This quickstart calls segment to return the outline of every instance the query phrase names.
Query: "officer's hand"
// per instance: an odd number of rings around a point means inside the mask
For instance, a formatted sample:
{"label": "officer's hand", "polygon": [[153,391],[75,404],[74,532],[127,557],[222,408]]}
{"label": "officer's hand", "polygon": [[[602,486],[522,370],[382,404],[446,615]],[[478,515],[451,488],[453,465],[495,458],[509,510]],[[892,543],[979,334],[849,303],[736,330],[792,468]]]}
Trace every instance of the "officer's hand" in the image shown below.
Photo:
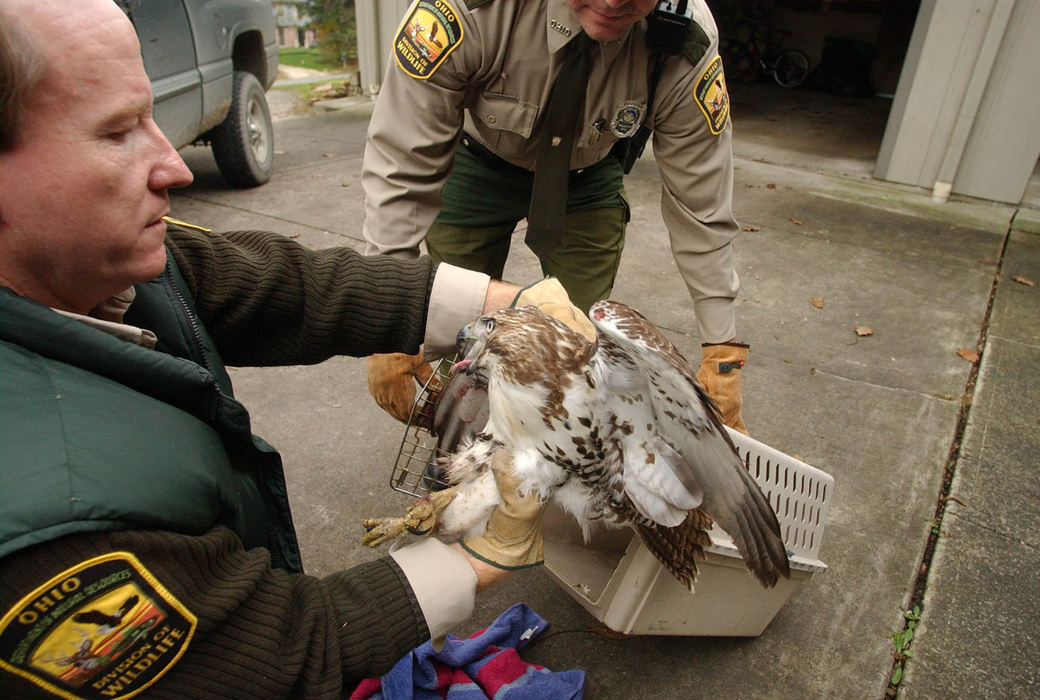
{"label": "officer's hand", "polygon": [[580,333],[592,342],[596,337],[595,328],[589,319],[578,307],[574,306],[559,280],[553,277],[549,277],[522,289],[517,295],[511,307],[530,306],[536,307],[544,313],[562,322],[572,329]]}
{"label": "officer's hand", "polygon": [[499,450],[492,458],[492,470],[502,501],[493,511],[484,534],[478,537],[470,537],[461,543],[464,550],[478,559],[498,569],[511,570],[530,567],[543,563],[543,542],[541,526],[543,504],[536,494],[521,494],[518,489],[520,481],[514,470],[513,459],[508,450]]}
{"label": "officer's hand", "polygon": [[702,348],[703,360],[697,375],[698,380],[719,407],[724,424],[747,435],[747,428],[741,416],[742,403],[741,376],[748,352],[748,346],[740,343],[726,343],[717,345],[707,345]]}
{"label": "officer's hand", "polygon": [[421,352],[413,356],[401,353],[371,355],[366,358],[366,365],[368,388],[378,405],[399,421],[407,423],[416,395],[416,381],[423,385],[428,381],[433,371],[430,365],[423,361]]}

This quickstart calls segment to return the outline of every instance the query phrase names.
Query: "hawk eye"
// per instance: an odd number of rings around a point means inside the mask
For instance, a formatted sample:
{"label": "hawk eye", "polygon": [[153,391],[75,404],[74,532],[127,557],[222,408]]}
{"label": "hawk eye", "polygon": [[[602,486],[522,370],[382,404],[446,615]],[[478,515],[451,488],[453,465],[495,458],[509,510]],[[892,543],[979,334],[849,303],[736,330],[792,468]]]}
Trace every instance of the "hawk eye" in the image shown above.
{"label": "hawk eye", "polygon": [[485,328],[485,332],[489,333],[495,330],[496,324],[495,320],[492,318],[483,318]]}

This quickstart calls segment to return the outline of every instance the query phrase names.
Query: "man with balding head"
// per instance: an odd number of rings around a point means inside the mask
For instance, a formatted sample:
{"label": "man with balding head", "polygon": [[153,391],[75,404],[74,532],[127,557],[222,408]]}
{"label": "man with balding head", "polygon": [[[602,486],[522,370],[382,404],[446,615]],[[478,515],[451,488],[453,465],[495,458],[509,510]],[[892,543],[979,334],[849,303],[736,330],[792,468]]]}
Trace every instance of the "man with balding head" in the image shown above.
{"label": "man with balding head", "polygon": [[[367,258],[342,247],[315,252],[267,231],[219,233],[167,224],[169,189],[191,183],[191,173],[152,120],[152,96],[133,26],[112,0],[2,0],[0,21],[0,397],[0,696],[119,697],[143,691],[166,697],[226,697],[339,696],[361,678],[385,672],[403,654],[431,636],[439,637],[472,612],[475,590],[502,577],[509,561],[496,559],[497,532],[481,536],[488,562],[475,560],[460,547],[428,541],[321,579],[303,575],[279,454],[250,431],[248,412],[235,399],[225,365],[311,364],[333,356],[452,348],[457,328],[481,313],[510,304],[521,288],[427,259]],[[503,486],[506,514],[538,542],[538,504]],[[561,290],[554,297],[560,308],[574,310]]]}

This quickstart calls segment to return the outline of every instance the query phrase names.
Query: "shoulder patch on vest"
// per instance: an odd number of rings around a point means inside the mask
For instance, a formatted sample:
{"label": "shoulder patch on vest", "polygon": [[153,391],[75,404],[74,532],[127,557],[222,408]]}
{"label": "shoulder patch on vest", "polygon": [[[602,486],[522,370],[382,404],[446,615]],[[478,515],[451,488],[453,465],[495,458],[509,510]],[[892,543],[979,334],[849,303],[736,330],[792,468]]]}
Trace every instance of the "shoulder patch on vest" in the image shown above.
{"label": "shoulder patch on vest", "polygon": [[701,61],[709,47],[711,42],[707,35],[699,24],[695,21],[692,21],[683,48],[683,53],[690,62],[695,66]]}
{"label": "shoulder patch on vest", "polygon": [[0,619],[0,666],[63,698],[129,698],[146,689],[168,671],[181,657],[195,632],[197,620],[130,552],[118,552],[93,558],[64,571],[26,595]]}
{"label": "shoulder patch on vest", "polygon": [[730,111],[730,103],[722,63],[721,57],[717,56],[709,64],[696,83],[693,96],[699,107],[706,118],[712,134],[718,135],[728,126]]}
{"label": "shoulder patch on vest", "polygon": [[457,14],[452,5],[444,0],[417,0],[412,7],[398,31],[394,44],[394,53],[397,63],[404,72],[415,78],[423,80],[430,78],[447,57],[463,41],[463,29]]}

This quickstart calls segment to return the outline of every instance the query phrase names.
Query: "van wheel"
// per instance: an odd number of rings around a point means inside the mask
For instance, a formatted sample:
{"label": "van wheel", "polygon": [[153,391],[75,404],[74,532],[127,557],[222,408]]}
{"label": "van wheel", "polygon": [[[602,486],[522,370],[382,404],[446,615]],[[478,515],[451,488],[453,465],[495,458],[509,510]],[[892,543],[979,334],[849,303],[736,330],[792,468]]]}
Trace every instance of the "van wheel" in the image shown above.
{"label": "van wheel", "polygon": [[232,103],[225,120],[211,131],[210,135],[212,151],[220,171],[233,187],[254,187],[269,181],[273,167],[274,146],[272,122],[264,91],[260,83],[253,74],[245,71],[234,71],[233,78]]}

